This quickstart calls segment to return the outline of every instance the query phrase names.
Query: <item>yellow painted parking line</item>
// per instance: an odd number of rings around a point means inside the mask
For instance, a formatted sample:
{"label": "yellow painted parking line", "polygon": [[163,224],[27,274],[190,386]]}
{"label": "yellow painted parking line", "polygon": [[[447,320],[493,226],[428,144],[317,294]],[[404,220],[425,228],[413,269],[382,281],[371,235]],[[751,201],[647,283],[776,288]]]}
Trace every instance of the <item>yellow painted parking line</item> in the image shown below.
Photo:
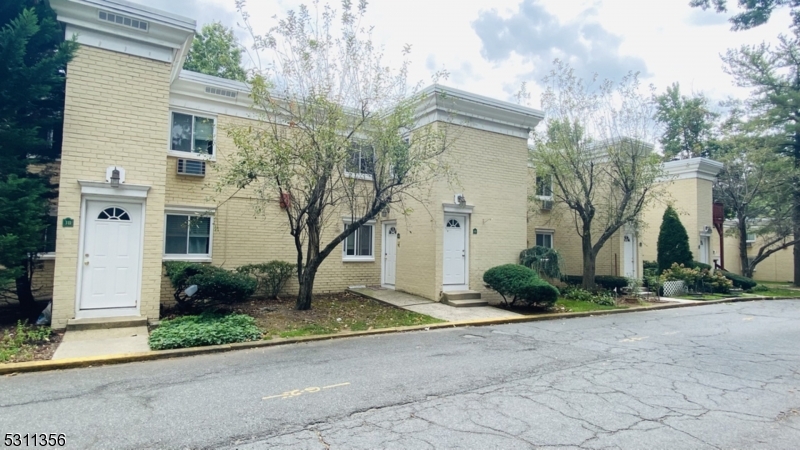
{"label": "yellow painted parking line", "polygon": [[297,389],[289,391],[286,391],[280,394],[263,397],[262,396],[262,400],[266,400],[278,398],[284,399],[289,398],[297,397],[306,394],[317,393],[324,389],[328,389],[333,388],[346,386],[351,384],[350,382],[346,382],[337,384],[320,387],[315,386],[309,387],[302,389]]}

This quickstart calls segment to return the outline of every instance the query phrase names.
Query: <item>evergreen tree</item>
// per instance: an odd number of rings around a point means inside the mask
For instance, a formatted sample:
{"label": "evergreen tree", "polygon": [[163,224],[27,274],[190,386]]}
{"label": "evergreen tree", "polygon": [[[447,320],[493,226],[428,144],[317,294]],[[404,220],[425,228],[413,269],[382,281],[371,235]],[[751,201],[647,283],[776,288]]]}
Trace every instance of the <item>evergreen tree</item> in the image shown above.
{"label": "evergreen tree", "polygon": [[688,235],[684,226],[683,226],[677,213],[671,206],[668,206],[663,216],[657,243],[657,260],[660,272],[669,268],[675,263],[687,265],[691,263],[693,259],[693,255],[690,249]]}
{"label": "evergreen tree", "polygon": [[77,48],[77,41],[64,41],[64,32],[48,2],[35,0],[6,0],[0,6],[0,81],[0,189],[0,287],[4,287],[10,279],[14,279],[15,290],[23,310],[31,316],[36,314],[30,282],[36,254],[41,248],[46,221],[48,198],[52,196],[46,173],[36,174],[28,168],[29,164],[40,164],[53,159],[60,153],[60,140],[63,117],[66,66]]}

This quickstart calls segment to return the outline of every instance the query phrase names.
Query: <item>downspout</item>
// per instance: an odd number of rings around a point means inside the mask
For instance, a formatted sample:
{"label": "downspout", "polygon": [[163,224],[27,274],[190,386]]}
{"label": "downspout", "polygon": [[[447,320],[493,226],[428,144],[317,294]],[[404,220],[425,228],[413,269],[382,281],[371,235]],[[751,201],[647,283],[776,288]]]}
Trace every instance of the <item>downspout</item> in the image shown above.
{"label": "downspout", "polygon": [[719,268],[725,271],[724,264],[724,230],[723,226],[724,222],[724,204],[719,201],[713,203],[713,224],[719,235],[720,257]]}

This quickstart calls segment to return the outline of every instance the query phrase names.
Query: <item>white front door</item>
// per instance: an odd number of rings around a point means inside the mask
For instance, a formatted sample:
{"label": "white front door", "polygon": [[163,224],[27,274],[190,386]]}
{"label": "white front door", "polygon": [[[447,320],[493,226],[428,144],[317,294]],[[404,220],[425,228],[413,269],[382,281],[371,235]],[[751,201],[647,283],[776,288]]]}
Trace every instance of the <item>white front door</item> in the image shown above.
{"label": "white front door", "polygon": [[87,201],[84,223],[84,243],[81,257],[82,271],[81,293],[79,304],[80,310],[89,310],[119,308],[136,308],[138,301],[138,288],[141,265],[141,242],[142,204],[102,201]]}
{"label": "white front door", "polygon": [[637,270],[635,246],[635,236],[632,234],[624,234],[623,243],[624,276],[627,278],[637,278],[636,274]]}
{"label": "white front door", "polygon": [[383,284],[388,285],[393,287],[395,285],[396,267],[397,234],[396,224],[384,224],[383,247],[384,254],[383,267]]}
{"label": "white front door", "polygon": [[457,215],[445,214],[444,219],[444,234],[443,247],[444,253],[443,276],[443,285],[462,288],[466,289],[466,267],[467,262],[466,247],[467,218],[463,215]]}
{"label": "white front door", "polygon": [[699,253],[699,262],[706,264],[709,264],[710,240],[710,236],[700,236]]}

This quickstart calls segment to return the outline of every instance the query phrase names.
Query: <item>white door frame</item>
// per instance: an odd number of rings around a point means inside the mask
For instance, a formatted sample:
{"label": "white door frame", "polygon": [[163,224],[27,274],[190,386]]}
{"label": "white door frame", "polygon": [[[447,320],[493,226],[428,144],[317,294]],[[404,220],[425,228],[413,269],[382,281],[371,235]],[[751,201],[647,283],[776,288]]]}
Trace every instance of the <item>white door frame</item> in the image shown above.
{"label": "white door frame", "polygon": [[[397,266],[396,249],[395,250],[395,284],[391,285],[385,283],[385,275],[386,271],[385,269],[386,259],[385,257],[381,259],[381,286],[388,289],[395,289],[396,283],[397,270]],[[396,227],[396,220],[387,220],[382,222],[382,237],[381,246],[382,252],[386,253],[387,234],[389,227],[394,226]]]}
{"label": "white door frame", "polygon": [[[627,278],[638,278],[638,254],[637,249],[638,249],[636,233],[632,232],[628,232],[623,234],[623,266],[622,275]],[[626,267],[628,263],[628,259],[625,250],[626,245],[625,241],[625,237],[629,237],[630,239],[631,256],[630,260],[631,260],[633,276],[629,277],[627,272]]]}
{"label": "white door frame", "polygon": [[[79,180],[82,194],[79,224],[79,234],[76,287],[74,304],[75,318],[119,317],[124,316],[140,316],[141,304],[141,292],[143,275],[144,251],[144,241],[146,218],[146,196],[151,186],[135,185],[122,185],[117,188],[113,188],[107,183]],[[124,204],[140,204],[141,211],[139,270],[137,279],[136,304],[135,308],[119,308],[80,310],[80,301],[82,293],[85,236],[89,228],[87,224],[87,201],[101,201]]]}
{"label": "white door frame", "polygon": [[[464,249],[465,253],[464,272],[464,284],[454,285],[445,285],[442,277],[442,292],[448,292],[469,290],[469,279],[470,243],[469,239],[470,221],[470,213],[461,211],[457,212],[450,211],[446,208],[443,214],[443,218],[449,215],[463,217],[465,221],[464,232]],[[443,237],[441,258],[443,263],[442,270],[442,276],[443,278],[444,266],[444,236],[446,223],[443,219],[441,232]]]}
{"label": "white door frame", "polygon": [[[699,250],[702,250],[699,255],[698,262],[706,264],[711,264],[711,234],[701,233],[699,237]],[[703,244],[705,240],[705,249]]]}

